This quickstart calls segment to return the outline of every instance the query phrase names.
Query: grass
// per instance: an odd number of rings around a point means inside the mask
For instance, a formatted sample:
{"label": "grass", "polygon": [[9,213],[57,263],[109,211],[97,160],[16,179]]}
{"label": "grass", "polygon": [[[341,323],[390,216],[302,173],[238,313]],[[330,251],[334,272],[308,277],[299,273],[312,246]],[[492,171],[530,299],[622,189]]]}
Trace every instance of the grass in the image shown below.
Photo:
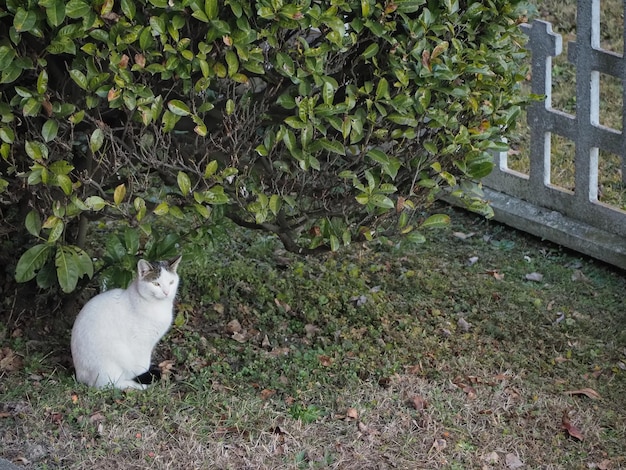
{"label": "grass", "polygon": [[[576,69],[567,59],[567,50],[570,42],[576,40],[576,14],[577,2],[573,0],[545,0],[537,3],[539,17],[551,23],[554,31],[563,36],[563,53],[553,59],[552,81],[553,79],[552,102],[553,108],[576,115]],[[598,197],[601,202],[626,210],[626,187],[622,175],[622,163],[620,157],[601,150],[599,156]],[[574,191],[574,157],[575,147],[573,142],[553,134],[551,142],[551,183],[567,190]],[[600,82],[600,124],[622,131],[623,88],[620,80],[601,73]],[[623,54],[623,3],[618,0],[602,0],[601,5],[601,48]],[[520,126],[519,134],[514,140],[515,151],[509,156],[509,168],[527,174],[530,166],[528,151],[529,145],[528,127],[524,124]],[[522,120],[525,124],[525,115]]]}
{"label": "grass", "polygon": [[[70,320],[51,322],[44,317],[28,330],[22,323],[28,313],[12,312],[0,333],[4,337],[0,389],[0,455],[31,468],[214,468],[218,469],[379,468],[432,469],[511,468],[521,461],[530,469],[626,468],[625,452],[626,432],[626,319],[622,300],[626,279],[622,273],[476,217],[454,211],[452,229],[434,233],[426,246],[409,246],[386,240],[318,258],[298,258],[282,252],[273,238],[249,232],[203,245],[185,257],[176,325],[159,346],[156,359],[167,372],[166,379],[145,392],[96,391],[75,383],[69,370],[68,333]],[[562,427],[564,412],[585,437],[582,442],[568,435]],[[565,392],[591,388],[601,399]],[[23,364],[7,359],[9,350],[18,354]],[[533,272],[544,275],[540,282],[525,279]]]}

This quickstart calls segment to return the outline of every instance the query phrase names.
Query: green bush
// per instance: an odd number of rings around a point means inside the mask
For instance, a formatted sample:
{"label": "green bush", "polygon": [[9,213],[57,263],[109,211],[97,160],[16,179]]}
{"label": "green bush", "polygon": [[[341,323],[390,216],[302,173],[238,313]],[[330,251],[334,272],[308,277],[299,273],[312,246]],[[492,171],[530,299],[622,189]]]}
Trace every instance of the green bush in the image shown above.
{"label": "green bush", "polygon": [[[19,239],[32,246],[20,256],[16,271],[17,281],[34,279],[44,288],[58,284],[67,292],[74,290],[80,277],[93,275],[93,258],[124,264],[139,253],[157,255],[173,250],[177,238],[201,235],[225,216],[240,224],[276,232],[288,250],[303,252],[323,247],[333,248],[392,229],[420,242],[425,229],[446,224],[446,216],[424,217],[424,208],[446,189],[475,210],[489,213],[477,181],[493,169],[490,151],[507,149],[502,142],[516,121],[522,101],[519,84],[524,77],[520,1],[422,0],[320,0],[243,2],[238,0],[8,0],[0,9],[0,189],[3,217]],[[110,227],[123,227],[101,248],[89,243],[94,219],[119,222],[99,226],[106,234]],[[153,230],[157,222],[166,224],[169,239],[157,238]]]}

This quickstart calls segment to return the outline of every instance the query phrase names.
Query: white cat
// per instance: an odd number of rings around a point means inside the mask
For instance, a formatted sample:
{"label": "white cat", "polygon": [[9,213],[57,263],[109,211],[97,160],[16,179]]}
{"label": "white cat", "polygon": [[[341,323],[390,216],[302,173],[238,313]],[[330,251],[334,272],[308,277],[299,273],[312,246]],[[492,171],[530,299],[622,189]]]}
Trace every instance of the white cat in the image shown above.
{"label": "white cat", "polygon": [[179,277],[176,271],[181,258],[179,256],[170,260],[153,263],[141,259],[137,265],[137,277],[127,289],[114,289],[95,296],[82,309],[75,320],[71,337],[71,349],[77,380],[88,385],[100,388],[112,385],[117,388],[124,389],[129,388],[144,389],[148,386],[133,379],[149,371],[153,349],[171,325],[173,317],[173,304],[179,282]]}

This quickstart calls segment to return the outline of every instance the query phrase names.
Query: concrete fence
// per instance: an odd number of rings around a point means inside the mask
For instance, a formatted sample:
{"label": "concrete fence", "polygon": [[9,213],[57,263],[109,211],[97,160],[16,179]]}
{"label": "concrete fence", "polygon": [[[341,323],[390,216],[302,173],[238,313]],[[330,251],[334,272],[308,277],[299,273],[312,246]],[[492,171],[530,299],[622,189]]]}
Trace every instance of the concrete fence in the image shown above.
{"label": "concrete fence", "polygon": [[[576,110],[574,115],[551,108],[551,94],[552,58],[562,53],[562,37],[553,32],[550,23],[537,20],[523,27],[529,38],[528,46],[532,59],[531,93],[545,96],[545,101],[533,103],[528,110],[528,122],[530,129],[530,164],[529,175],[508,168],[507,153],[496,155],[496,167],[493,173],[484,179],[486,198],[491,201],[495,214],[495,219],[514,227],[626,269],[626,211],[598,201],[599,149],[605,150],[621,158],[622,183],[626,185],[626,110],[623,109],[622,131],[600,125],[600,73],[616,77],[622,81],[623,96],[622,107],[626,101],[626,59],[621,55],[600,48],[600,0],[578,0],[576,41],[568,44],[568,59],[576,68]],[[554,184],[551,178],[551,133],[562,136],[574,142],[575,188],[571,191]],[[624,37],[626,51],[626,31]]]}

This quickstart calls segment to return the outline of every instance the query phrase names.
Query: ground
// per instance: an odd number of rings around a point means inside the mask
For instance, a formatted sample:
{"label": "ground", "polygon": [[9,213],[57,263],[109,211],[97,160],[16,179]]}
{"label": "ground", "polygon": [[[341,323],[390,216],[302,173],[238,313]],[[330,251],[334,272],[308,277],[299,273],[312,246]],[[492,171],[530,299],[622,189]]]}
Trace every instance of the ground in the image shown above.
{"label": "ground", "polygon": [[172,468],[293,469],[300,468],[501,469],[626,469],[626,310],[623,303],[625,273],[472,215],[443,207],[454,222],[449,230],[430,232],[425,245],[405,245],[392,238],[317,257],[302,258],[285,253],[274,239],[260,233],[240,232],[235,237],[218,236],[184,257],[175,325],[159,346],[155,358],[165,373],[164,380],[144,393],[89,389],[73,381],[69,352],[70,314],[39,312],[32,322],[33,311],[4,299],[0,330],[3,345],[0,355],[0,455],[26,468]]}

